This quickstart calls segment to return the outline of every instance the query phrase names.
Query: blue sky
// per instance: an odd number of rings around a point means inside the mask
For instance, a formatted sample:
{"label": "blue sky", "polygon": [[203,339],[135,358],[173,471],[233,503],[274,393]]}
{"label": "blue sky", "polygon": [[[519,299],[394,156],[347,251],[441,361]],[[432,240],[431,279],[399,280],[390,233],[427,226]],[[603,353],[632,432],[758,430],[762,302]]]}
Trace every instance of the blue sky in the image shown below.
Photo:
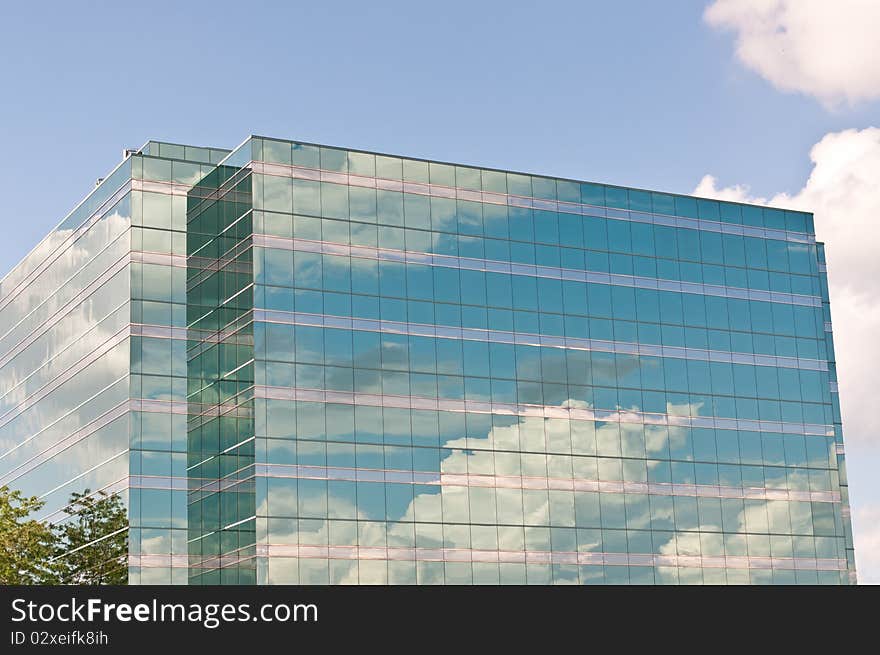
{"label": "blue sky", "polygon": [[[121,159],[121,150],[154,139],[230,148],[252,133],[688,193],[709,173],[716,178],[700,185],[702,193],[829,209],[822,238],[841,253],[831,270],[842,279],[841,306],[853,292],[851,316],[860,316],[877,289],[856,287],[865,270],[847,262],[869,260],[862,244],[876,241],[876,226],[858,238],[844,233],[828,188],[808,176],[825,170],[832,179],[846,165],[846,179],[868,179],[880,138],[864,129],[880,123],[880,77],[864,53],[863,32],[876,34],[878,14],[865,0],[842,0],[832,20],[812,1],[777,0],[775,9],[756,9],[747,0],[721,0],[704,16],[709,1],[645,2],[511,2],[377,3],[165,2],[139,3],[5,3],[0,10],[0,139],[4,154],[0,166],[7,187],[0,274],[5,273]],[[870,401],[843,404],[857,534],[864,527],[864,552],[858,552],[862,580],[880,582],[880,533],[869,530],[880,521],[880,486],[871,474],[880,459]],[[839,356],[842,382],[848,373],[851,386],[876,382],[876,376]],[[817,37],[831,39],[817,49],[848,73],[840,75],[809,55],[803,45]],[[809,159],[812,145],[847,129],[860,131],[828,142],[816,162]],[[877,207],[877,196],[866,196],[851,214]],[[860,336],[842,331],[836,337],[853,345]],[[870,193],[868,183],[853,188],[854,197]],[[766,21],[783,29],[766,31]]]}
{"label": "blue sky", "polygon": [[701,18],[705,2],[526,3],[492,2],[400,3],[254,3],[248,12],[241,3],[156,2],[146,16],[142,4],[108,3],[100,10],[87,11],[75,3],[19,3],[4,5],[0,49],[6,100],[0,109],[4,175],[14,177],[19,192],[6,207],[25,224],[0,261],[4,270],[89,188],[93,178],[117,164],[122,147],[137,146],[152,138],[232,147],[250,132],[678,191],[688,192],[708,169],[722,179],[749,180],[755,193],[766,194],[800,187],[808,170],[807,148],[825,132],[865,122],[877,104],[835,115],[808,99],[780,93],[733,61],[730,38],[707,27]]}

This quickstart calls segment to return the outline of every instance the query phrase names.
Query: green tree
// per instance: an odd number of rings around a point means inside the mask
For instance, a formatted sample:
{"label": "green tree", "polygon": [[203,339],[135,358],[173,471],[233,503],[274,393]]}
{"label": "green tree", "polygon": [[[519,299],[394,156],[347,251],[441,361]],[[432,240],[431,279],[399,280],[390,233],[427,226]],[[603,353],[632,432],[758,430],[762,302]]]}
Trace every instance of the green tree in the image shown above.
{"label": "green tree", "polygon": [[103,491],[92,494],[88,488],[81,493],[73,493],[65,511],[69,517],[54,527],[56,562],[60,571],[60,582],[67,584],[126,584],[128,580],[128,520],[126,508],[118,494],[109,494]]}
{"label": "green tree", "polygon": [[5,485],[0,488],[0,585],[15,585],[51,584],[59,582],[58,567],[52,558],[56,550],[56,537],[49,525],[27,517],[42,507],[44,503],[35,496],[29,497],[23,496],[20,491],[12,491]]}

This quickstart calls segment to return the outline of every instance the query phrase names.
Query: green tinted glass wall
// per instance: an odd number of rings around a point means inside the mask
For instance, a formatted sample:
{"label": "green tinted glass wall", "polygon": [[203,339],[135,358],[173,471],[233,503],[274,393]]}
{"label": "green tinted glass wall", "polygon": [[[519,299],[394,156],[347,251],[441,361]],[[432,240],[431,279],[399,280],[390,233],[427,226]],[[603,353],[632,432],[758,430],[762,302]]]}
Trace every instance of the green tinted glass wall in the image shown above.
{"label": "green tinted glass wall", "polygon": [[190,580],[195,583],[255,583],[253,391],[253,333],[252,329],[253,289],[251,202],[250,170],[220,166],[203,179],[189,194],[187,217],[187,324],[189,343],[187,354],[188,388],[188,511]]}
{"label": "green tinted glass wall", "polygon": [[0,482],[46,502],[37,517],[62,527],[87,520],[75,514],[91,502],[108,517],[87,527],[59,560],[65,571],[58,581],[75,582],[187,583],[186,448],[186,192],[229,152],[153,142],[135,154],[129,153],[43,241],[0,282],[0,328],[3,408],[0,423]]}
{"label": "green tinted glass wall", "polygon": [[128,580],[137,583],[540,583],[848,583],[856,580],[823,247],[807,213],[254,137],[232,152],[152,141],[126,160],[27,258],[0,282],[0,480],[47,498],[44,516],[63,518],[72,491],[117,493],[128,509]]}
{"label": "green tinted glass wall", "polygon": [[[70,526],[79,507],[77,495],[84,495],[83,502],[99,501],[102,492],[109,496],[115,513],[128,504],[129,370],[129,237],[132,214],[130,167],[126,161],[0,282],[0,485],[39,497],[44,504],[35,517],[59,526]],[[73,583],[84,579],[123,583],[128,577],[126,518],[117,516],[112,536],[106,533],[64,542],[57,563],[65,568],[56,581]],[[106,537],[98,547],[95,542],[101,537]]]}
{"label": "green tinted glass wall", "polygon": [[131,499],[130,577],[132,584],[186,584],[188,579],[187,440],[187,193],[195,183],[213,171],[223,152],[152,141],[132,158],[133,211],[131,269],[131,438],[128,486]]}
{"label": "green tinted glass wall", "polygon": [[627,583],[847,582],[853,566],[823,267],[808,214],[255,138],[236,157],[253,159],[258,581],[273,583]]}

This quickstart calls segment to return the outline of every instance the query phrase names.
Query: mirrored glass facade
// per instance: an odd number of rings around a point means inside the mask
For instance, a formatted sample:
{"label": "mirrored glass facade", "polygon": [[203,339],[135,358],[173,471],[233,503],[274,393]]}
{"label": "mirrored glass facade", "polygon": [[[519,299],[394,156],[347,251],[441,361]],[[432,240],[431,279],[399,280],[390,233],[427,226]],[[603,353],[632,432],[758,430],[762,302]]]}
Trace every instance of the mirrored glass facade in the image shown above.
{"label": "mirrored glass facade", "polygon": [[[47,497],[46,511],[60,511],[70,490],[118,489],[129,505],[130,582],[262,584],[685,584],[852,583],[855,573],[824,257],[810,214],[251,136],[232,152],[150,142],[95,189],[86,215],[67,220],[0,284],[0,394],[0,481]],[[61,305],[80,313],[65,330]]]}
{"label": "mirrored glass facade", "polygon": [[187,583],[186,372],[186,194],[193,184],[210,172],[229,151],[150,142],[134,155],[127,156],[29,255],[0,281],[0,484],[46,501],[37,517],[59,525],[71,520],[77,506],[73,493],[97,501],[107,497],[126,506],[128,517],[122,534],[91,532],[92,540],[79,549],[75,559],[107,569],[107,558],[120,559],[124,578],[131,583]]}

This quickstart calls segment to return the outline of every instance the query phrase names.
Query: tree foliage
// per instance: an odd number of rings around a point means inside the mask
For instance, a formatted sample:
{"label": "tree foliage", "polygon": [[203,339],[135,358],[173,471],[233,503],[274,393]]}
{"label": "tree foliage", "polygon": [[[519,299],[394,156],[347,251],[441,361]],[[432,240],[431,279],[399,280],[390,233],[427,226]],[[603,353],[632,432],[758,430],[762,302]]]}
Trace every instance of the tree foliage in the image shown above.
{"label": "tree foliage", "polygon": [[26,497],[4,485],[0,489],[0,584],[10,585],[52,584],[59,581],[52,557],[55,553],[56,537],[50,526],[27,517],[42,507],[44,503],[35,496]]}
{"label": "tree foliage", "polygon": [[28,517],[42,508],[45,503],[36,497],[26,497],[4,485],[0,490],[0,585],[55,584],[127,584],[128,528],[127,510],[118,494],[109,494],[103,491],[92,493],[87,488],[81,493],[73,493],[64,511],[67,516],[57,524],[51,525]]}
{"label": "tree foliage", "polygon": [[101,491],[93,494],[87,489],[80,493],[73,493],[65,511],[70,518],[55,526],[57,563],[59,567],[61,581],[66,584],[127,584],[128,526],[127,511],[119,496]]}

